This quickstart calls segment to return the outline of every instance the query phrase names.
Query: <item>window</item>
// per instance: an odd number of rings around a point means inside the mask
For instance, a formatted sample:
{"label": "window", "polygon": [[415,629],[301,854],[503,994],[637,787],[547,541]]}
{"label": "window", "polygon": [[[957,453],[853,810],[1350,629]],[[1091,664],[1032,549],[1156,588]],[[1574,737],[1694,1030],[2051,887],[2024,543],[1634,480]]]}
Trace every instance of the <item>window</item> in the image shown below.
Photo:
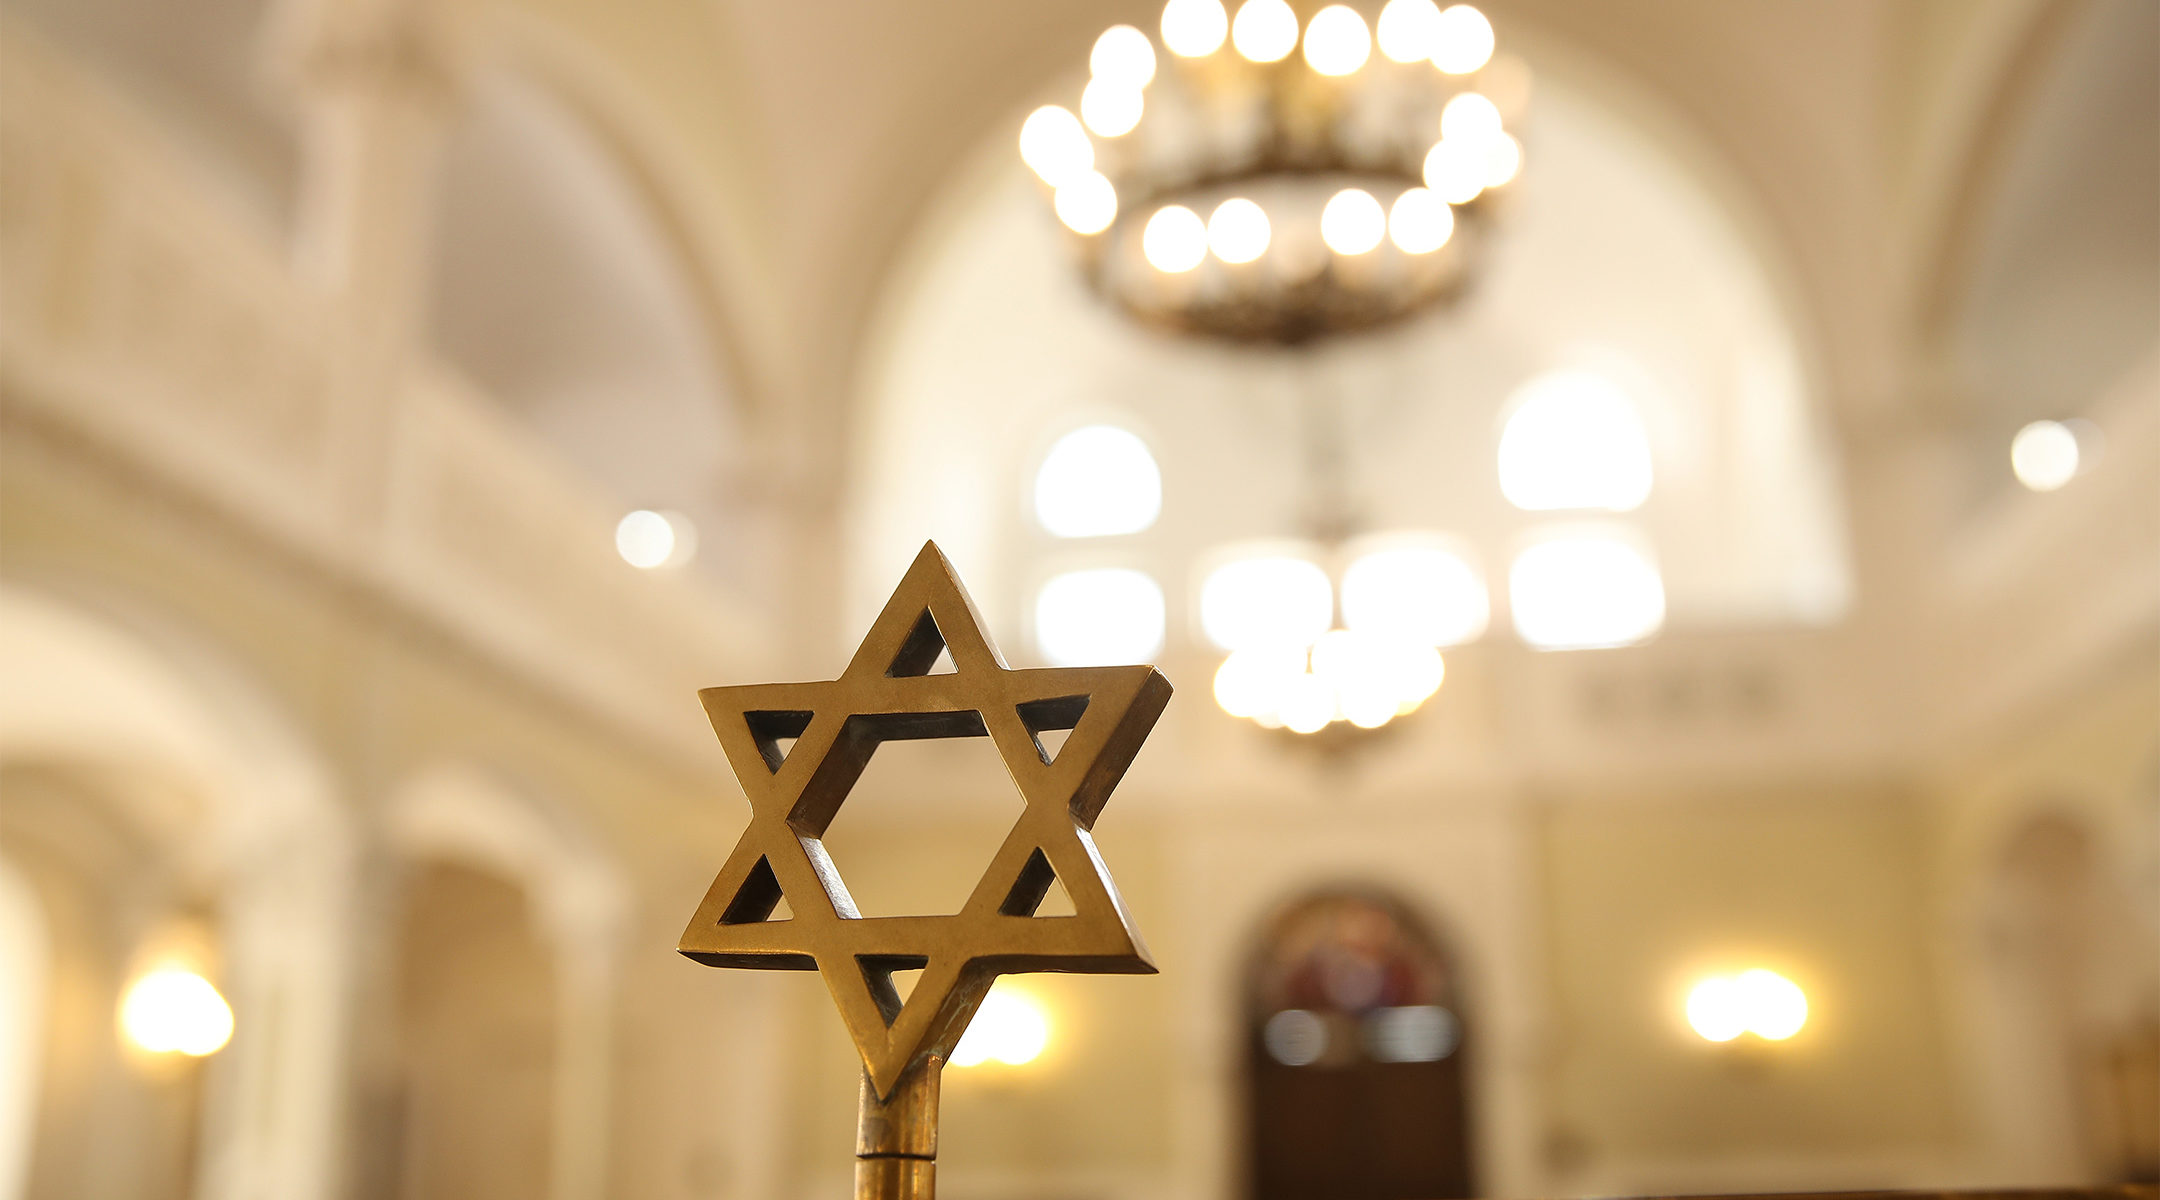
{"label": "window", "polygon": [[1661,575],[1647,553],[1619,533],[1581,532],[1548,537],[1523,549],[1515,558],[1509,574],[1509,598],[1516,630],[1525,642],[1538,649],[1584,649],[1627,645],[1644,640],[1661,629],[1665,615],[1665,598]]}
{"label": "window", "polygon": [[1067,433],[1052,446],[1037,471],[1034,489],[1034,509],[1039,524],[1052,535],[1066,538],[1097,537],[1136,533],[1154,525],[1162,504],[1161,475],[1149,447],[1134,433],[1113,425],[1091,425]]}
{"label": "window", "polygon": [[1652,465],[1648,440],[1635,404],[1618,385],[1593,372],[1565,369],[1538,376],[1517,391],[1499,441],[1498,464],[1502,493],[1518,508],[1535,511],[1577,509],[1631,511],[1644,503],[1652,487]]}
{"label": "window", "polygon": [[1127,568],[1099,568],[1066,572],[1050,578],[1038,592],[1035,608],[1035,637],[1040,652],[1055,666],[1135,664],[1145,662],[1162,648],[1165,630],[1165,600],[1160,586],[1147,573]]}

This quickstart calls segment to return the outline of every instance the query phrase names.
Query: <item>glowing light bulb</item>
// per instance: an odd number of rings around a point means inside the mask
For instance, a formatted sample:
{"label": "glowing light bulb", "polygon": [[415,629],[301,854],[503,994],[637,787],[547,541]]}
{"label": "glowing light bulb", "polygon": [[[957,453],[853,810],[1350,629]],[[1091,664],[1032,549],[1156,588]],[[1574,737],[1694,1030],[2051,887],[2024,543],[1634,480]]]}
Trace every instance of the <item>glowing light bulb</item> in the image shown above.
{"label": "glowing light bulb", "polygon": [[1093,79],[1135,90],[1145,87],[1155,77],[1156,63],[1153,47],[1146,34],[1132,25],[1115,25],[1100,34],[1091,52],[1090,67]]}
{"label": "glowing light bulb", "polygon": [[1478,145],[1443,138],[1432,147],[1424,160],[1422,172],[1426,187],[1450,204],[1464,204],[1476,198],[1483,190],[1487,167]]}
{"label": "glowing light bulb", "polygon": [[1269,646],[1240,649],[1229,655],[1216,673],[1213,691],[1218,705],[1231,716],[1252,719],[1273,715],[1281,708],[1287,687],[1305,672],[1306,653],[1302,648]]}
{"label": "glowing light bulb", "polygon": [[1252,200],[1242,198],[1224,200],[1215,210],[1207,223],[1207,244],[1218,258],[1227,263],[1240,264],[1252,262],[1265,252],[1270,242],[1271,228],[1264,210]]}
{"label": "glowing light bulb", "polygon": [[1453,96],[1443,107],[1441,118],[1442,138],[1475,141],[1499,134],[1502,129],[1502,117],[1496,105],[1488,98],[1476,92],[1466,91]]}
{"label": "glowing light bulb", "polygon": [[1101,78],[1090,80],[1083,90],[1080,107],[1082,119],[1089,130],[1103,137],[1118,137],[1130,132],[1141,120],[1144,110],[1143,93],[1139,88]]}
{"label": "glowing light bulb", "polygon": [[1164,9],[1161,24],[1163,43],[1171,52],[1182,57],[1197,58],[1211,54],[1221,47],[1228,33],[1229,18],[1220,0],[1169,0]]}
{"label": "glowing light bulb", "polygon": [[1090,235],[1102,232],[1114,222],[1119,207],[1114,185],[1100,173],[1090,170],[1056,189],[1054,195],[1054,208],[1061,222],[1076,233]]}
{"label": "glowing light bulb", "polygon": [[1356,72],[1370,57],[1372,40],[1363,18],[1354,10],[1344,5],[1329,5],[1315,14],[1305,30],[1304,49],[1306,61],[1318,73],[1329,76],[1344,76]]}
{"label": "glowing light bulb", "polygon": [[1437,250],[1446,244],[1452,235],[1454,224],[1451,207],[1436,193],[1426,188],[1411,188],[1400,195],[1390,210],[1388,224],[1390,237],[1398,248],[1408,254],[1426,254]]}
{"label": "glowing light bulb", "polygon": [[619,556],[630,565],[643,569],[682,565],[694,554],[696,532],[687,517],[679,513],[637,509],[621,518],[616,528],[615,541]]}
{"label": "glowing light bulb", "polygon": [[1747,1022],[1740,993],[1731,979],[1713,978],[1701,981],[1691,990],[1686,1002],[1686,1017],[1689,1024],[1698,1035],[1711,1042],[1730,1042],[1746,1031]]}
{"label": "glowing light bulb", "polygon": [[1485,169],[1484,184],[1485,188],[1497,188],[1509,183],[1519,174],[1523,160],[1523,150],[1520,142],[1510,135],[1499,133],[1483,141],[1483,156]]}
{"label": "glowing light bulb", "polygon": [[2016,477],[2023,486],[2035,492],[2050,492],[2061,488],[2077,475],[2081,465],[2080,446],[2075,432],[2064,422],[2044,420],[2031,423],[2020,429],[2013,439],[2011,447],[2011,462]]}
{"label": "glowing light bulb", "polygon": [[1434,27],[1432,61],[1437,68],[1446,73],[1459,75],[1478,71],[1491,58],[1495,45],[1495,35],[1487,18],[1476,8],[1467,4],[1458,4],[1441,11]]}
{"label": "glowing light bulb", "polygon": [[1733,982],[1749,1031],[1767,1040],[1778,1041],[1789,1039],[1806,1024],[1808,1007],[1804,992],[1792,981],[1770,970],[1757,968],[1743,972]]}
{"label": "glowing light bulb", "polygon": [[1279,714],[1282,724],[1294,732],[1304,734],[1316,733],[1336,718],[1337,711],[1336,698],[1332,689],[1322,680],[1310,674],[1302,673],[1287,681]]}
{"label": "glowing light bulb", "polygon": [[1348,256],[1364,254],[1375,248],[1387,234],[1387,217],[1376,199],[1362,189],[1350,188],[1340,191],[1331,198],[1323,210],[1321,220],[1322,240],[1336,253]]}
{"label": "glowing light bulb", "polygon": [[1231,42],[1240,55],[1255,63],[1272,63],[1286,58],[1297,45],[1299,30],[1296,13],[1285,0],[1244,0],[1231,26]]}
{"label": "glowing light bulb", "polygon": [[1439,12],[1432,0],[1390,0],[1380,14],[1377,27],[1377,40],[1382,53],[1391,60],[1400,63],[1409,63],[1430,57],[1435,47]]}
{"label": "glowing light bulb", "polygon": [[1150,265],[1166,273],[1176,274],[1190,271],[1200,264],[1208,250],[1207,228],[1199,216],[1190,209],[1180,205],[1169,205],[1158,210],[1149,220],[1143,232],[1143,252]]}
{"label": "glowing light bulb", "polygon": [[1063,107],[1052,105],[1038,108],[1024,121],[1019,138],[1020,152],[1024,162],[1046,183],[1053,187],[1061,186],[1094,167],[1093,145],[1079,119]]}
{"label": "glowing light bulb", "polygon": [[1040,1004],[1031,997],[1007,988],[993,989],[984,999],[953,1053],[952,1065],[965,1068],[974,1067],[993,1060],[1012,1066],[1020,1066],[1036,1060],[1047,1047],[1051,1031],[1048,1017]]}
{"label": "glowing light bulb", "polygon": [[177,967],[166,967],[147,972],[128,989],[120,1009],[120,1024],[124,1035],[139,1048],[154,1053],[179,1053],[196,1057],[211,1055],[228,1043],[235,1027],[231,1009],[212,984],[195,972]]}

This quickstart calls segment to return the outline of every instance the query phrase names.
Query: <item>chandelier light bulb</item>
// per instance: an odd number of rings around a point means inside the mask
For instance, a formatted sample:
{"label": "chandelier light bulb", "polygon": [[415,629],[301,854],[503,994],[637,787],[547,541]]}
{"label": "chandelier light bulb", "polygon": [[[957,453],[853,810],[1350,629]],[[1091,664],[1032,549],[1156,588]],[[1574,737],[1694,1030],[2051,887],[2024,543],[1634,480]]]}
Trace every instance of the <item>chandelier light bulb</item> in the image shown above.
{"label": "chandelier light bulb", "polygon": [[1208,248],[1222,261],[1233,264],[1251,263],[1262,255],[1270,244],[1271,228],[1265,212],[1255,201],[1240,197],[1226,200],[1215,209],[1207,224]]}
{"label": "chandelier light bulb", "polygon": [[1350,188],[1341,191],[1331,198],[1323,210],[1321,220],[1322,240],[1336,253],[1347,256],[1361,255],[1376,248],[1387,233],[1387,218],[1378,201],[1362,189]]}
{"label": "chandelier light bulb", "polygon": [[1143,93],[1139,87],[1098,77],[1089,82],[1083,90],[1080,107],[1082,119],[1089,130],[1102,137],[1119,137],[1129,132],[1140,122],[1144,109]]}
{"label": "chandelier light bulb", "polygon": [[1427,188],[1450,204],[1464,204],[1474,199],[1484,190],[1487,165],[1478,145],[1444,138],[1431,148],[1423,164],[1423,175]]}
{"label": "chandelier light bulb", "polygon": [[1312,734],[1322,729],[1337,716],[1337,705],[1334,691],[1322,680],[1312,674],[1302,673],[1287,681],[1279,716],[1284,726],[1299,734]]}
{"label": "chandelier light bulb", "polygon": [[1497,188],[1509,183],[1520,173],[1523,155],[1521,144],[1516,138],[1501,132],[1483,142],[1483,155],[1486,171],[1484,182],[1485,188]]}
{"label": "chandelier light bulb", "polygon": [[1024,162],[1047,184],[1057,188],[1091,170],[1094,164],[1093,145],[1079,119],[1063,107],[1052,105],[1038,108],[1026,119],[1020,132],[1019,147]]}
{"label": "chandelier light bulb", "polygon": [[1229,18],[1220,0],[1169,0],[1164,9],[1161,24],[1163,44],[1173,53],[1188,58],[1205,57],[1220,48],[1229,32]]}
{"label": "chandelier light bulb", "polygon": [[1231,40],[1238,53],[1250,61],[1257,63],[1274,63],[1286,57],[1297,47],[1299,31],[1297,15],[1285,0],[1244,0],[1232,24]]}
{"label": "chandelier light bulb", "polygon": [[1200,217],[1190,209],[1180,205],[1169,205],[1158,210],[1149,220],[1143,232],[1143,252],[1149,263],[1164,273],[1179,274],[1192,270],[1200,264],[1208,250],[1208,231]]}
{"label": "chandelier light bulb", "polygon": [[1439,11],[1432,0],[1390,0],[1380,14],[1377,25],[1377,40],[1382,54],[1396,63],[1410,63],[1429,58],[1435,48]]}
{"label": "chandelier light bulb", "polygon": [[1061,222],[1074,232],[1084,235],[1099,234],[1115,221],[1118,209],[1118,200],[1113,184],[1101,173],[1091,170],[1055,190],[1054,208]]}
{"label": "chandelier light bulb", "polygon": [[1324,8],[1313,17],[1305,31],[1304,52],[1306,60],[1313,70],[1327,76],[1345,76],[1355,73],[1370,58],[1372,39],[1363,18],[1354,10],[1344,5],[1336,4]]}
{"label": "chandelier light bulb", "polygon": [[1402,193],[1391,208],[1388,220],[1389,234],[1395,245],[1406,254],[1421,255],[1438,250],[1450,240],[1454,226],[1452,210],[1445,200],[1428,188],[1411,188]]}
{"label": "chandelier light bulb", "polygon": [[2031,422],[2019,430],[2011,443],[2011,459],[2013,472],[2022,485],[2034,492],[2050,492],[2065,486],[2077,475],[2081,467],[2081,449],[2076,431],[2068,423],[2051,420]]}
{"label": "chandelier light bulb", "polygon": [[183,967],[168,966],[147,973],[132,983],[123,1000],[119,1016],[121,1029],[130,1042],[150,1053],[179,1053],[198,1058],[214,1053],[228,1042],[234,1030],[233,1012],[214,986],[200,975]]}
{"label": "chandelier light bulb", "polygon": [[1479,92],[1466,91],[1457,94],[1447,101],[1442,111],[1440,127],[1443,138],[1465,141],[1478,141],[1499,135],[1502,131],[1502,117],[1497,105]]}
{"label": "chandelier light bulb", "polygon": [[1432,58],[1434,65],[1443,72],[1456,75],[1469,74],[1482,68],[1491,58],[1495,45],[1495,35],[1489,21],[1479,10],[1469,4],[1456,4],[1441,12],[1434,28]]}
{"label": "chandelier light bulb", "polygon": [[1120,24],[1107,29],[1097,40],[1090,56],[1091,74],[1095,80],[1131,89],[1144,88],[1154,77],[1157,66],[1153,47],[1146,34],[1133,26]]}

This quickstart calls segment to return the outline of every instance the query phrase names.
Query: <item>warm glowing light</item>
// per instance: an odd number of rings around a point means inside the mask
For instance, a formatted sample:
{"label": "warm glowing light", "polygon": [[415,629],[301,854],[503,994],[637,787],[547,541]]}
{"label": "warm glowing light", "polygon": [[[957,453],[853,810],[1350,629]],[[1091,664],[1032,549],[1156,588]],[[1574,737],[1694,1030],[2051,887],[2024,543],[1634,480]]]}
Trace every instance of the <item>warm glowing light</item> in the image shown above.
{"label": "warm glowing light", "polygon": [[1258,63],[1273,63],[1285,58],[1297,46],[1299,30],[1296,13],[1285,0],[1244,0],[1232,24],[1231,40],[1238,53],[1249,60]]}
{"label": "warm glowing light", "polygon": [[1139,532],[1152,526],[1161,511],[1161,471],[1144,441],[1132,432],[1109,424],[1079,428],[1060,437],[1042,461],[1035,478],[1034,499],[1036,518],[1045,530],[1058,537],[1110,536]]}
{"label": "warm glowing light", "polygon": [[1181,205],[1169,205],[1158,210],[1149,220],[1143,232],[1143,252],[1149,263],[1159,270],[1174,274],[1190,271],[1200,264],[1208,250],[1207,226],[1195,212]]}
{"label": "warm glowing light", "polygon": [[1465,91],[1454,96],[1443,107],[1441,118],[1442,138],[1476,142],[1502,133],[1502,119],[1499,110],[1491,100],[1477,92]]}
{"label": "warm glowing light", "polygon": [[1716,977],[1702,980],[1691,990],[1686,1003],[1686,1017],[1691,1028],[1700,1036],[1712,1042],[1729,1042],[1748,1032],[1769,1041],[1783,1041],[1797,1034],[1808,1019],[1808,1001],[1799,985],[1773,971],[1755,967],[1735,977]]}
{"label": "warm glowing light", "polygon": [[1101,173],[1090,170],[1055,190],[1054,209],[1061,222],[1076,233],[1090,235],[1102,232],[1114,222],[1118,209],[1118,201],[1114,185]]}
{"label": "warm glowing light", "polygon": [[1490,23],[1479,10],[1469,4],[1456,4],[1441,12],[1434,27],[1432,61],[1443,72],[1460,75],[1478,71],[1491,58],[1495,45],[1495,35]]}
{"label": "warm glowing light", "polygon": [[1093,79],[1132,90],[1143,88],[1154,78],[1157,64],[1152,44],[1144,32],[1132,26],[1120,24],[1107,29],[1098,38],[1091,52],[1090,67]]}
{"label": "warm glowing light", "polygon": [[1371,54],[1372,38],[1362,17],[1354,10],[1344,5],[1336,4],[1324,8],[1314,15],[1305,30],[1304,49],[1306,61],[1317,73],[1330,76],[1344,76],[1354,73],[1365,64]]}
{"label": "warm glowing light", "polygon": [[1423,163],[1422,176],[1428,189],[1450,204],[1464,204],[1476,198],[1484,190],[1487,167],[1481,147],[1474,143],[1443,139],[1432,146]]}
{"label": "warm glowing light", "polygon": [[1737,989],[1731,979],[1715,978],[1702,981],[1691,990],[1686,1003],[1686,1016],[1689,1024],[1698,1035],[1709,1041],[1722,1043],[1733,1040],[1746,1031],[1747,1022]]}
{"label": "warm glowing light", "polygon": [[1270,225],[1264,210],[1256,203],[1246,198],[1232,198],[1221,203],[1210,217],[1207,226],[1207,239],[1209,247],[1218,258],[1228,263],[1241,264],[1254,261],[1266,251],[1271,237]]}
{"label": "warm glowing light", "polygon": [[1143,663],[1161,648],[1165,626],[1165,603],[1161,587],[1144,572],[1122,568],[1099,568],[1064,573],[1047,580],[1038,593],[1035,606],[1035,638],[1041,653],[1055,666],[1087,666]]}
{"label": "warm glowing light", "polygon": [[1216,673],[1213,691],[1218,704],[1226,713],[1238,718],[1255,719],[1272,715],[1281,709],[1290,682],[1305,674],[1308,652],[1301,646],[1255,646],[1235,651],[1227,657]]}
{"label": "warm glowing light", "polygon": [[619,556],[630,565],[643,569],[682,565],[693,556],[695,548],[695,531],[687,517],[680,513],[637,509],[621,518],[615,532],[615,543]]}
{"label": "warm glowing light", "polygon": [[1379,16],[1377,27],[1377,41],[1382,53],[1391,60],[1400,63],[1409,63],[1430,57],[1435,47],[1438,23],[1440,14],[1433,0],[1390,0]]}
{"label": "warm glowing light", "polygon": [[2035,492],[2050,492],[2065,486],[2079,472],[2081,455],[2077,434],[2067,423],[2051,420],[2032,422],[2020,429],[2013,439],[2011,447],[2011,462],[2016,477],[2023,486]]}
{"label": "warm glowing light", "polygon": [[1325,571],[1308,559],[1286,556],[1266,556],[1234,560],[1212,570],[1201,587],[1200,612],[1203,631],[1214,644],[1226,650],[1274,646],[1308,646],[1325,632],[1331,622],[1333,606],[1332,586]]}
{"label": "warm glowing light", "polygon": [[1509,599],[1516,631],[1528,643],[1538,649],[1584,649],[1626,645],[1644,640],[1661,629],[1665,615],[1665,599],[1660,572],[1642,551],[1617,537],[1592,533],[1555,538],[1526,547],[1516,556],[1509,573]]}
{"label": "warm glowing light", "polygon": [[1221,46],[1228,32],[1229,20],[1226,10],[1218,0],[1169,0],[1164,9],[1161,25],[1162,41],[1170,51],[1183,57],[1197,58],[1211,54]]}
{"label": "warm glowing light", "polygon": [[1079,119],[1062,107],[1051,105],[1038,108],[1024,121],[1019,140],[1020,152],[1024,162],[1047,184],[1057,188],[1094,167],[1093,145]]}
{"label": "warm glowing light", "polygon": [[1290,678],[1286,683],[1278,718],[1286,728],[1301,734],[1315,733],[1326,727],[1337,715],[1336,697],[1326,682],[1312,675],[1302,673]]}
{"label": "warm glowing light", "polygon": [[1377,247],[1387,232],[1387,217],[1377,200],[1363,189],[1349,188],[1335,193],[1323,210],[1321,220],[1322,240],[1336,253],[1348,256],[1364,254]]}
{"label": "warm glowing light", "polygon": [[1357,633],[1428,646],[1456,645],[1483,635],[1489,620],[1489,600],[1486,585],[1477,570],[1459,554],[1437,546],[1401,546],[1370,551],[1354,560],[1343,574],[1341,593],[1345,625]]}
{"label": "warm glowing light", "polygon": [[1452,236],[1454,221],[1450,205],[1436,193],[1426,188],[1412,188],[1404,191],[1391,208],[1388,219],[1388,230],[1393,243],[1407,254],[1426,254],[1440,249]]}
{"label": "warm glowing light", "polygon": [[1515,394],[1498,446],[1498,468],[1502,492],[1511,503],[1526,510],[1599,509],[1624,512],[1639,507],[1651,492],[1653,477],[1649,442],[1636,406],[1619,386],[1593,372],[1569,369],[1551,372],[1531,380]]}
{"label": "warm glowing light", "polygon": [[152,970],[135,981],[124,997],[119,1016],[121,1029],[127,1038],[141,1049],[155,1053],[178,1053],[198,1057],[214,1053],[228,1043],[235,1027],[231,1008],[210,982],[197,973],[176,966]]}
{"label": "warm glowing light", "polygon": [[992,990],[985,998],[953,1052],[951,1064],[958,1067],[974,1067],[993,1060],[1012,1066],[1024,1065],[1037,1059],[1048,1045],[1051,1030],[1047,1013],[1031,996],[1000,986]]}
{"label": "warm glowing light", "polygon": [[1517,139],[1504,133],[1498,133],[1480,143],[1485,172],[1483,181],[1486,188],[1497,188],[1509,183],[1519,174],[1523,160],[1522,145]]}
{"label": "warm glowing light", "polygon": [[1089,130],[1102,137],[1118,137],[1130,132],[1140,122],[1144,109],[1143,93],[1139,88],[1100,78],[1089,81],[1083,90],[1080,107],[1082,119]]}
{"label": "warm glowing light", "polygon": [[1325,684],[1334,701],[1334,715],[1363,728],[1376,728],[1403,713],[1411,711],[1438,690],[1444,677],[1444,665],[1435,649],[1335,628],[1314,644],[1310,657],[1312,676]]}

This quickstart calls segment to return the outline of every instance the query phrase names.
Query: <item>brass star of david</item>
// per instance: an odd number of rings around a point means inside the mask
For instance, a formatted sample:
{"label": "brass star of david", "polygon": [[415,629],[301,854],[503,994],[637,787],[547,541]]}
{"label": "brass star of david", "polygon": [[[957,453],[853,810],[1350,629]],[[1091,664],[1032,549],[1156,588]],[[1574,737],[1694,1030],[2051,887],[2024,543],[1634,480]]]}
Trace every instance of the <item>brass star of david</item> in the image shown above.
{"label": "brass star of david", "polygon": [[[1015,670],[1004,664],[949,561],[933,543],[926,543],[839,680],[710,688],[699,695],[752,808],[752,820],[682,936],[679,952],[709,966],[821,971],[879,1097],[889,1096],[907,1069],[927,1056],[947,1059],[998,974],[1026,972],[1154,973],[1155,966],[1089,834],[1100,812],[1169,700],[1171,685],[1151,666]],[[1024,801],[1024,809],[960,912],[949,916],[863,917],[820,840],[877,748],[885,740],[989,736]],[[1035,916],[1053,881],[1063,883],[1075,916]],[[894,971],[923,972],[904,1003],[892,981]],[[1055,756],[1043,747],[1040,733],[1071,730]],[[930,674],[941,650],[949,652],[954,671]],[[770,919],[785,896],[792,917]]]}

